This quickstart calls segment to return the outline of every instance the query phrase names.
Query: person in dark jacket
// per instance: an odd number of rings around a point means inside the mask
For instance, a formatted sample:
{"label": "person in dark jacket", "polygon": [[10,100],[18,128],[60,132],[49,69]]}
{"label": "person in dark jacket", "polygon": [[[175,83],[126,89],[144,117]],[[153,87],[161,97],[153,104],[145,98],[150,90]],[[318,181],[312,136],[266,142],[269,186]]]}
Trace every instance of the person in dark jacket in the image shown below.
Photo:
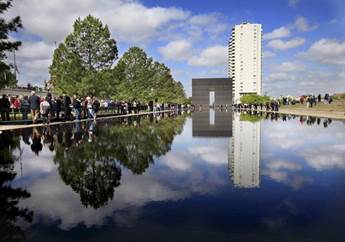
{"label": "person in dark jacket", "polygon": [[73,98],[73,107],[75,115],[75,119],[78,120],[80,120],[81,116],[82,107],[80,99],[76,96],[78,95],[74,95]]}
{"label": "person in dark jacket", "polygon": [[62,107],[62,97],[60,96],[61,97],[57,97],[55,101],[56,104],[55,105],[56,119],[59,119],[60,118],[60,114]]}
{"label": "person in dark jacket", "polygon": [[71,100],[69,96],[65,94],[63,94],[63,100],[64,116],[63,121],[65,122],[68,118],[70,121],[71,117]]}
{"label": "person in dark jacket", "polygon": [[33,123],[37,123],[36,122],[38,118],[40,106],[40,99],[35,93],[35,91],[32,91],[29,100],[30,107],[32,120]]}
{"label": "person in dark jacket", "polygon": [[28,96],[25,96],[21,98],[20,103],[20,112],[21,110],[23,120],[27,120],[28,118],[28,114],[30,111],[30,105],[28,100]]}
{"label": "person in dark jacket", "polygon": [[10,110],[10,103],[8,97],[4,94],[0,100],[0,108],[1,118],[3,121],[8,120],[10,120],[9,112]]}

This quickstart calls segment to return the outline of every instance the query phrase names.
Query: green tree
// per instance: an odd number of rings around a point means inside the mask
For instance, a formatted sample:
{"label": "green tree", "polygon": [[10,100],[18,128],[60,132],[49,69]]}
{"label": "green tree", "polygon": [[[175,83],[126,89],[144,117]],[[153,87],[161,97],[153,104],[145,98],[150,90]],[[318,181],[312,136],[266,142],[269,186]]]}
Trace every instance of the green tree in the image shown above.
{"label": "green tree", "polygon": [[7,64],[5,61],[7,57],[6,52],[16,51],[21,44],[21,41],[9,41],[9,33],[18,31],[19,28],[22,28],[22,23],[20,17],[18,16],[8,21],[1,16],[12,6],[12,0],[6,0],[8,1],[0,0],[0,16],[1,14],[0,21],[0,88],[14,85],[18,82],[11,72],[11,65]]}
{"label": "green tree", "polygon": [[181,102],[185,100],[185,95],[183,87],[181,83],[174,80],[171,74],[170,69],[163,64],[158,62],[147,56],[147,54],[141,48],[133,47],[127,51],[119,61],[113,72],[114,74],[114,80],[116,80],[118,84],[114,89],[115,96],[120,99],[129,100],[135,99],[146,102],[157,98],[159,102]]}
{"label": "green tree", "polygon": [[270,101],[270,98],[267,96],[262,96],[255,94],[247,94],[249,95],[245,95],[240,98],[241,103],[246,104],[265,104],[265,103]]}
{"label": "green tree", "polygon": [[73,25],[73,32],[67,36],[64,42],[60,44],[58,48],[54,52],[53,60],[50,69],[51,78],[57,91],[64,92],[71,94],[75,93],[85,95],[89,94],[103,96],[109,93],[108,87],[112,86],[110,82],[114,79],[108,73],[118,56],[118,52],[115,39],[111,38],[111,34],[107,25],[104,26],[100,20],[90,15],[83,19],[78,18]]}

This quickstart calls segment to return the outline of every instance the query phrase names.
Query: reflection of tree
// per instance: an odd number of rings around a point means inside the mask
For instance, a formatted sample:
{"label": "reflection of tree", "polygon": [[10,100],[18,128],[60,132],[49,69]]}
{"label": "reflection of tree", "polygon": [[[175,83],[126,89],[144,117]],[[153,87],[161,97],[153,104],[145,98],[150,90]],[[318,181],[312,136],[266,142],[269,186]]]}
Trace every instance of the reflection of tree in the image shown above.
{"label": "reflection of tree", "polygon": [[[54,161],[59,164],[59,171],[61,176],[65,183],[71,186],[73,190],[79,193],[82,203],[86,206],[90,206],[97,208],[105,205],[109,199],[112,199],[114,195],[114,188],[120,185],[121,169],[115,164],[118,162],[129,169],[136,174],[142,174],[149,166],[153,161],[155,156],[159,156],[164,154],[169,150],[174,137],[177,133],[181,133],[184,121],[184,117],[179,117],[172,119],[163,119],[156,123],[152,122],[148,119],[141,119],[139,124],[130,122],[126,125],[115,125],[105,122],[98,123],[94,129],[94,123],[86,127],[77,127],[75,130],[82,130],[83,135],[78,131],[78,135],[73,136],[75,140],[71,142],[61,142],[56,145],[56,152]],[[67,126],[64,130],[71,130]],[[65,143],[69,143],[68,148]]]}
{"label": "reflection of tree", "polygon": [[153,163],[155,155],[157,157],[162,155],[169,151],[174,138],[176,134],[181,133],[184,121],[184,117],[178,117],[174,119],[163,119],[156,123],[150,123],[149,120],[144,120],[139,127],[128,126],[120,127],[115,126],[109,129],[109,141],[113,141],[111,149],[115,151],[113,153],[115,159],[132,171],[134,174],[141,174]]}
{"label": "reflection of tree", "polygon": [[25,238],[25,234],[17,224],[16,226],[17,219],[21,218],[28,222],[32,221],[33,212],[25,208],[20,208],[17,206],[20,200],[30,197],[30,195],[27,191],[20,188],[12,188],[10,185],[11,181],[13,181],[16,175],[14,168],[14,164],[15,158],[13,154],[17,147],[19,147],[19,136],[14,136],[10,133],[6,132],[0,135],[0,235],[1,241],[23,241]]}

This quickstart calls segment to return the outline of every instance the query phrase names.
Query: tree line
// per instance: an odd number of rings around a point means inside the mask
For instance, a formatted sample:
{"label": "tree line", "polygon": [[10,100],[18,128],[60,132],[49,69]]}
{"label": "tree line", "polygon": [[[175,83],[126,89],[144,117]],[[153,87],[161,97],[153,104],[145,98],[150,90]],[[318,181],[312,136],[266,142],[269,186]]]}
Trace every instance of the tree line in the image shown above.
{"label": "tree line", "polygon": [[51,80],[55,91],[61,93],[84,95],[93,95],[104,98],[109,97],[118,100],[133,100],[148,101],[156,99],[160,102],[186,102],[186,96],[182,84],[174,79],[169,68],[162,63],[160,63],[147,55],[144,50],[138,47],[131,47],[118,61],[118,52],[116,40],[112,38],[108,26],[103,24],[98,18],[89,15],[83,19],[78,18],[73,25],[73,32],[68,35],[63,43],[60,43],[58,47],[54,52],[53,60],[50,69]]}

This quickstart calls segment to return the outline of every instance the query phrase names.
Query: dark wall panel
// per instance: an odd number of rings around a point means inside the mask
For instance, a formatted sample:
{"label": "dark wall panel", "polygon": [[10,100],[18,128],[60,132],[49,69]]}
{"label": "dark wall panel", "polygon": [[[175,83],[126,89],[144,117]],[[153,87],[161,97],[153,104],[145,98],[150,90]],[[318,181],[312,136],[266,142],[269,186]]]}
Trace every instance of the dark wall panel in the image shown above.
{"label": "dark wall panel", "polygon": [[232,80],[229,78],[204,78],[202,79],[192,79],[192,104],[197,105],[201,105],[207,107],[209,106],[209,95],[210,91],[215,91],[215,105],[221,105],[226,106],[224,105],[232,106]]}

